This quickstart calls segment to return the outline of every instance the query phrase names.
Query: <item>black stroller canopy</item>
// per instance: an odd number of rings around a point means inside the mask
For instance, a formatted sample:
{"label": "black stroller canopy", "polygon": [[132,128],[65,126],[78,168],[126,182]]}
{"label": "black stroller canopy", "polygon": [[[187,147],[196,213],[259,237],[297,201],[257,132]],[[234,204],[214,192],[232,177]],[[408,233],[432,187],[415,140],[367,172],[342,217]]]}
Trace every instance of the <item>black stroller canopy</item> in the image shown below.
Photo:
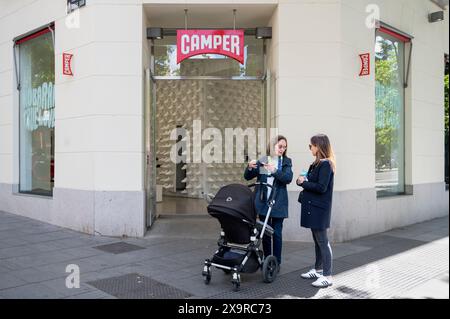
{"label": "black stroller canopy", "polygon": [[231,184],[221,188],[207,208],[209,214],[216,218],[222,215],[226,215],[240,219],[244,219],[253,224],[256,224],[256,214],[254,204],[254,196],[249,187],[239,184]]}

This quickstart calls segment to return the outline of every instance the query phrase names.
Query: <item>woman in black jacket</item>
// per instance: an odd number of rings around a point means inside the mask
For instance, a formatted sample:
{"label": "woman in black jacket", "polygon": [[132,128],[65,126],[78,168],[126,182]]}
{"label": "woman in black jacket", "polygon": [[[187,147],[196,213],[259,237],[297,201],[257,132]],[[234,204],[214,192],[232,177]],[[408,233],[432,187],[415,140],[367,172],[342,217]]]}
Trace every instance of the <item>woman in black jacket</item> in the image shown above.
{"label": "woman in black jacket", "polygon": [[318,279],[312,285],[319,288],[324,288],[332,285],[332,252],[330,244],[328,240],[327,231],[330,225],[334,177],[336,167],[334,154],[328,137],[324,134],[320,134],[312,137],[309,147],[313,156],[316,158],[310,167],[306,176],[300,176],[297,180],[297,185],[301,186],[304,190],[300,193],[299,200],[301,204],[301,226],[307,228],[311,229],[315,246],[316,260],[315,267],[306,273],[300,276],[305,279]]}
{"label": "woman in black jacket", "polygon": [[[287,185],[291,183],[293,176],[291,159],[287,157],[287,138],[281,135],[277,135],[269,145],[267,151],[270,156],[275,159],[275,162],[264,164],[254,160],[249,163],[244,172],[244,178],[247,180],[257,178],[257,182],[267,183],[272,185],[275,193],[275,203],[272,209],[268,223],[274,230],[273,239],[265,234],[263,238],[263,249],[265,258],[273,253],[277,259],[279,267],[281,264],[282,242],[282,231],[284,218],[288,218],[288,198]],[[264,221],[267,214],[268,208],[267,200],[270,196],[272,189],[268,187],[262,187],[258,186],[255,191],[255,207],[261,221]],[[266,172],[262,174],[260,168],[265,168]]]}

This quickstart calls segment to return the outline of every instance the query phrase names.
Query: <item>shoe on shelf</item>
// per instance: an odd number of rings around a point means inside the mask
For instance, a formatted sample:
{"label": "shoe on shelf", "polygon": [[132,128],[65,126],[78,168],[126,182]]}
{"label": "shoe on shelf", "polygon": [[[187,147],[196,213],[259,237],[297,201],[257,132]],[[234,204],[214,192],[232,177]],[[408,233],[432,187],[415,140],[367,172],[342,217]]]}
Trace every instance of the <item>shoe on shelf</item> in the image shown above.
{"label": "shoe on shelf", "polygon": [[307,272],[300,275],[304,279],[316,279],[322,276],[322,271],[316,271],[316,269],[312,269]]}
{"label": "shoe on shelf", "polygon": [[313,286],[317,288],[328,288],[326,287],[332,286],[333,283],[332,280],[324,276],[320,276],[316,281],[312,283],[312,287]]}

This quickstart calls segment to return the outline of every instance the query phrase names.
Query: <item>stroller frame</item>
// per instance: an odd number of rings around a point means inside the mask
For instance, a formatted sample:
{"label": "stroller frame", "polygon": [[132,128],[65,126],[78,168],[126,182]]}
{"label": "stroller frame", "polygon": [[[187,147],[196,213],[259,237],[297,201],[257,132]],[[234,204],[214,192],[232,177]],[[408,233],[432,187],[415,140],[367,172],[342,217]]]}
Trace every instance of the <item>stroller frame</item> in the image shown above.
{"label": "stroller frame", "polygon": [[232,273],[232,281],[234,291],[239,291],[241,280],[240,273],[244,272],[246,264],[253,254],[257,255],[258,265],[257,270],[262,268],[263,278],[264,282],[269,283],[273,282],[277,275],[279,267],[277,259],[273,255],[267,256],[263,261],[262,254],[263,254],[260,248],[264,235],[273,236],[273,229],[268,224],[272,209],[275,203],[275,189],[268,183],[257,182],[247,186],[250,188],[258,185],[270,187],[272,190],[270,198],[268,200],[268,210],[264,222],[257,221],[256,225],[249,224],[256,227],[253,230],[253,234],[250,238],[250,243],[244,245],[226,242],[225,233],[222,229],[218,242],[219,250],[216,251],[215,255],[223,248],[235,249],[247,252],[239,265],[231,266],[224,265],[211,261],[211,259],[205,259],[202,274],[205,284],[209,284],[211,280],[211,267],[222,269],[227,274]]}

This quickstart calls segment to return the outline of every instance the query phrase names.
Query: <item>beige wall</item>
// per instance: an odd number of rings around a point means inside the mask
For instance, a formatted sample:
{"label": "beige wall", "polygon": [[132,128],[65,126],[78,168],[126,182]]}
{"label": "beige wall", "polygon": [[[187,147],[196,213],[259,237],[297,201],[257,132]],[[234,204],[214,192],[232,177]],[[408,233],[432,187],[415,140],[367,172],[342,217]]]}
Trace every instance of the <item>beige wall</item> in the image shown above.
{"label": "beige wall", "polygon": [[[2,140],[0,168],[0,183],[18,183],[18,174],[11,169],[13,161],[12,136],[14,131],[11,105],[17,93],[13,86],[12,40],[13,38],[55,20],[56,39],[55,48],[56,121],[55,162],[55,187],[85,190],[116,190],[127,191],[142,190],[142,54],[142,8],[138,1],[116,1],[112,4],[101,1],[89,1],[89,5],[79,11],[80,28],[68,28],[66,24],[65,1],[3,1],[7,6],[0,21],[1,36],[0,41],[1,62],[0,67],[0,78],[1,132]],[[73,66],[75,77],[62,76],[62,52],[74,53]]]}
{"label": "beige wall", "polygon": [[[13,85],[12,39],[51,22],[55,21],[55,101],[56,105],[55,142],[55,191],[53,200],[12,196],[1,202],[0,208],[87,232],[98,232],[102,234],[140,236],[144,234],[144,212],[139,199],[134,208],[114,191],[129,192],[123,196],[140,197],[143,191],[143,95],[142,90],[143,62],[143,22],[142,1],[89,1],[87,6],[76,11],[79,17],[68,18],[66,11],[66,1],[43,0],[35,1],[1,1],[0,7],[0,184],[18,184],[18,119],[18,114],[12,111],[18,109],[18,95]],[[62,75],[62,52],[73,53],[73,77]],[[77,191],[84,191],[88,199],[75,198]],[[67,202],[67,209],[62,210],[58,203]],[[107,205],[112,202],[119,208],[115,211]],[[88,208],[79,206],[79,201],[84,201]],[[37,209],[42,203],[45,207],[41,211]],[[71,205],[67,197],[74,201]]]}
{"label": "beige wall", "polygon": [[[55,187],[62,187],[92,190],[108,190],[133,191],[142,189],[142,64],[140,63],[142,54],[142,10],[140,5],[106,4],[95,5],[90,3],[87,7],[80,10],[80,21],[85,24],[79,30],[66,29],[62,20],[56,23],[57,37],[56,53],[58,62],[63,51],[75,54],[74,65],[76,76],[72,78],[62,77],[59,63],[56,70],[56,102],[58,106],[56,114],[57,131],[56,138],[56,176]],[[58,98],[65,102],[58,104]],[[79,168],[71,170],[67,167]]]}
{"label": "beige wall", "polygon": [[[313,160],[307,147],[310,136],[320,132],[328,134],[334,146],[337,158],[338,169],[335,180],[331,237],[335,241],[348,240],[448,214],[448,193],[444,187],[444,124],[443,120],[444,104],[443,80],[445,43],[442,39],[448,31],[448,21],[430,24],[427,18],[428,13],[439,9],[429,1],[413,0],[378,1],[374,0],[324,0],[310,1],[280,1],[272,20],[274,29],[274,37],[272,41],[272,71],[276,74],[277,90],[277,121],[280,132],[289,138],[289,153],[293,160],[295,176]],[[367,4],[376,4],[380,7],[381,20],[415,37],[409,88],[406,92],[406,184],[414,185],[413,196],[403,196],[381,199],[376,199],[375,184],[375,85],[374,68],[375,30],[366,27]],[[298,228],[300,206],[296,201],[299,188],[293,182],[290,186],[290,218],[286,221],[284,229],[285,239],[307,240],[311,237],[307,230]],[[372,75],[365,77],[359,77],[360,64],[359,53],[371,53]],[[431,196],[435,205],[429,206]]]}
{"label": "beige wall", "polygon": [[[381,20],[415,37],[411,72],[410,87],[407,91],[406,164],[406,184],[436,183],[444,181],[443,112],[443,56],[446,49],[443,38],[448,29],[448,21],[430,24],[427,19],[428,13],[440,9],[428,1],[417,0],[400,1],[345,0],[339,1],[280,1],[275,15],[273,47],[274,70],[277,78],[278,123],[280,131],[288,136],[290,141],[290,154],[294,160],[294,167],[296,175],[312,161],[307,147],[309,137],[319,132],[328,134],[333,143],[338,160],[338,170],[335,189],[342,190],[373,188],[375,184],[374,107],[375,103],[374,58],[374,30],[366,27],[365,22],[368,15],[365,10],[368,4],[376,4],[380,7]],[[370,52],[372,57],[372,74],[367,77],[359,77],[359,54]],[[292,185],[291,190],[297,189]]]}

